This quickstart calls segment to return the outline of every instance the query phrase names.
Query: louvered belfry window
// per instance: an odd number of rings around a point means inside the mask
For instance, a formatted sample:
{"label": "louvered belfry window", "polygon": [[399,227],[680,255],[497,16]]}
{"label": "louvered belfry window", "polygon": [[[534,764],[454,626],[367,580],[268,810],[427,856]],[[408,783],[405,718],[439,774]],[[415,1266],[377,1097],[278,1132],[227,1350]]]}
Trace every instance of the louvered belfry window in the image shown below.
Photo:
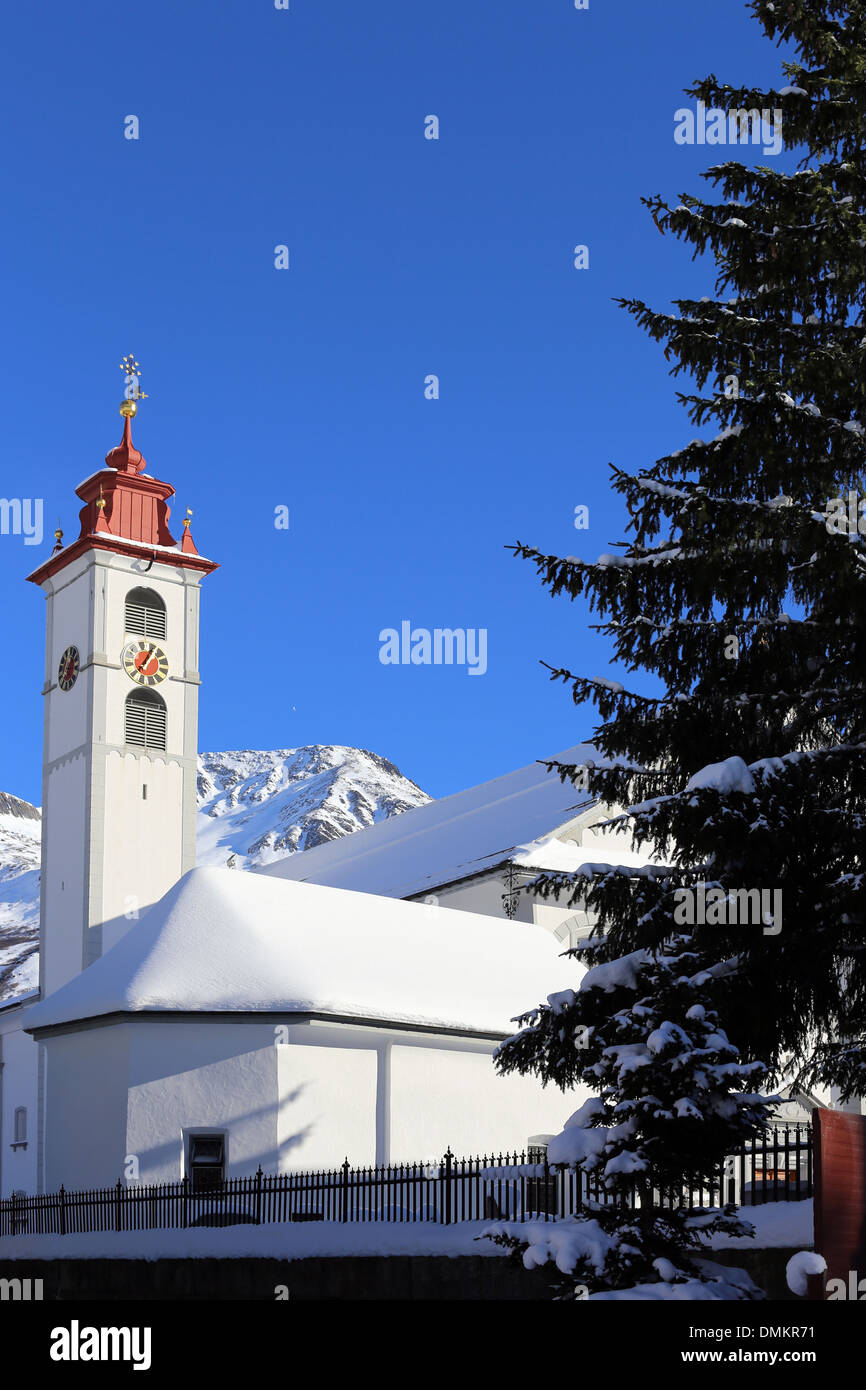
{"label": "louvered belfry window", "polygon": [[135,588],[128,593],[125,604],[125,628],[127,633],[155,639],[166,639],[166,615],[164,603],[157,593],[145,588]]}
{"label": "louvered belfry window", "polygon": [[166,709],[161,697],[150,691],[133,692],[127,697],[125,707],[125,742],[149,750],[166,750]]}

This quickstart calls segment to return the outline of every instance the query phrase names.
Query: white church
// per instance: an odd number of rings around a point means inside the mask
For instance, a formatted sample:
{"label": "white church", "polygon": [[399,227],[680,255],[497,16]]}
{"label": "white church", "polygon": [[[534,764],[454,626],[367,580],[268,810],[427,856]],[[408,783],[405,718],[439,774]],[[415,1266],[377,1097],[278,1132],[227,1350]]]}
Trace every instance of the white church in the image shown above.
{"label": "white church", "polygon": [[495,1071],[491,1055],[520,1012],[575,982],[576,966],[560,954],[590,929],[584,914],[533,902],[517,889],[541,868],[576,868],[588,858],[637,862],[627,845],[593,835],[600,808],[537,764],[279,862],[261,873],[195,867],[200,584],[217,564],[199,554],[186,519],[179,544],[168,529],[171,485],[150,476],[130,432],[135,400],[126,400],[122,441],[79,487],[81,533],[28,576],[46,596],[40,988],[0,1008],[0,1195],[99,1187],[130,1176],[142,1182],[176,1180],[215,1163],[226,1177],[273,1172],[389,1163],[518,1149],[558,1131],[582,1098]]}
{"label": "white church", "polygon": [[[520,1013],[577,982],[582,968],[561,954],[592,929],[586,913],[534,900],[518,890],[540,870],[576,870],[586,862],[638,864],[627,838],[593,830],[606,809],[538,763],[251,872],[195,867],[199,616],[200,584],[217,566],[197,552],[187,517],[179,544],[168,530],[171,485],[151,477],[130,433],[135,400],[126,400],[123,440],[79,487],[81,533],[28,576],[46,595],[46,638],[39,989],[0,1007],[0,1196],[102,1187],[121,1180],[151,1182],[271,1173],[417,1161],[542,1146],[586,1097],[495,1071],[491,1056]],[[781,1108],[782,1119],[803,1119],[815,1099],[798,1097]],[[582,745],[560,756],[577,764],[593,751]]]}

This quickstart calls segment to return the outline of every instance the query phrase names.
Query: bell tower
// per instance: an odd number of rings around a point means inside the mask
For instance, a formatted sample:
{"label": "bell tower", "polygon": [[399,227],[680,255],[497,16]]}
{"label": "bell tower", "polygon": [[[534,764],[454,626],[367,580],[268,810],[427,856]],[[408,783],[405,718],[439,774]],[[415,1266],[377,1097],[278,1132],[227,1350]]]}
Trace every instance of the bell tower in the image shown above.
{"label": "bell tower", "polygon": [[121,443],[106,456],[105,466],[75,489],[82,502],[79,537],[66,548],[59,530],[53,553],[28,579],[43,588],[47,604],[44,713],[40,987],[44,997],[91,964],[133,926],[143,910],[160,898],[195,862],[199,617],[200,580],[218,566],[198,553],[186,517],[179,545],[167,529],[174,487],[147,474],[147,462],[133,444],[131,427],[141,399],[139,365],[131,356],[122,363],[128,385],[119,412],[125,418]]}

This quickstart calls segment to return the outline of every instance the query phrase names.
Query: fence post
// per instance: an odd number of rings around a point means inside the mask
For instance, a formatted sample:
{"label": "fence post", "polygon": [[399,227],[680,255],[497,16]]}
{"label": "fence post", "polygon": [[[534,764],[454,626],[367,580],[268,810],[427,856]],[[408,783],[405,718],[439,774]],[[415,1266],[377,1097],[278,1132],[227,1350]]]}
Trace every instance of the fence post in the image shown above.
{"label": "fence post", "polygon": [[350,1167],[348,1158],[346,1158],[342,1167],[341,1204],[341,1222],[348,1222],[348,1192]]}
{"label": "fence post", "polygon": [[728,1156],[723,1161],[723,1175],[724,1190],[722,1196],[723,1203],[732,1203],[737,1204],[736,1179],[736,1156]]}
{"label": "fence post", "polygon": [[542,1190],[544,1194],[544,1219],[547,1223],[550,1203],[550,1176],[547,1149],[546,1145],[543,1152],[543,1185]]}
{"label": "fence post", "polygon": [[66,1198],[65,1187],[61,1184],[59,1191],[59,1233],[64,1236],[67,1232],[66,1225]]}
{"label": "fence post", "polygon": [[452,1167],[453,1155],[449,1146],[444,1156],[444,1224],[450,1224],[452,1217],[452,1193],[451,1189]]}
{"label": "fence post", "polygon": [[182,1180],[181,1186],[182,1192],[182,1227],[187,1228],[189,1220],[189,1178],[186,1174]]}
{"label": "fence post", "polygon": [[261,1224],[261,1204],[262,1172],[261,1164],[259,1165],[255,1176],[255,1224]]}
{"label": "fence post", "polygon": [[121,1231],[121,1211],[122,1181],[118,1179],[115,1190],[115,1231]]}

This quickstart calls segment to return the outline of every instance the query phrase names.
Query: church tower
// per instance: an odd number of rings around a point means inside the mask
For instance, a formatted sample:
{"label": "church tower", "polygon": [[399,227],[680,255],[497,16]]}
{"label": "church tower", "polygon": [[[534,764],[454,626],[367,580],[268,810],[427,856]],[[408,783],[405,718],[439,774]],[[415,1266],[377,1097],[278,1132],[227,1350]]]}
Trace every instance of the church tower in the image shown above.
{"label": "church tower", "polygon": [[106,456],[106,465],[75,489],[83,504],[79,538],[64,548],[59,530],[53,555],[28,578],[43,589],[47,602],[44,728],[40,986],[44,998],[88,966],[134,925],[142,910],[160,898],[195,862],[199,616],[199,581],[217,566],[198,554],[186,518],[179,545],[167,529],[174,487],[146,474],[147,462],[133,444],[131,426],[140,398],[138,366],[131,357],[123,362],[128,387],[120,409],[125,422],[121,443]]}

